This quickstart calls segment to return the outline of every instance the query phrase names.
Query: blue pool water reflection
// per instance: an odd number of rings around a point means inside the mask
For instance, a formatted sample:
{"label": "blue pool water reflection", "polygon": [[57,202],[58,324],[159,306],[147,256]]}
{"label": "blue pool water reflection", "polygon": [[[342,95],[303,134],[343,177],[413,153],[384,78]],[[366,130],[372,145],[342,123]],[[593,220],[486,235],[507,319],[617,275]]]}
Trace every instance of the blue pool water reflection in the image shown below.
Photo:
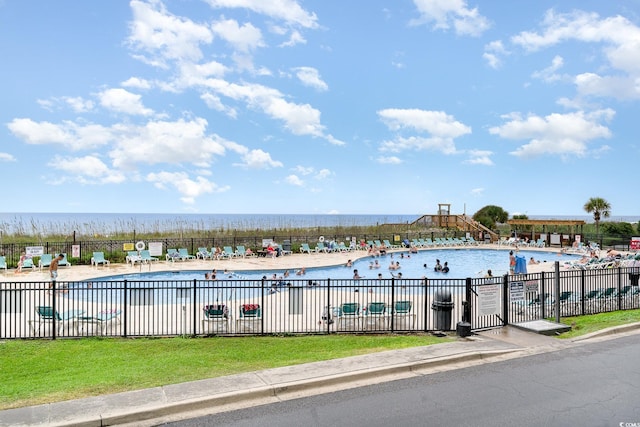
{"label": "blue pool water reflection", "polygon": [[[357,269],[361,277],[368,278],[376,278],[382,273],[382,278],[389,279],[395,274],[401,273],[404,279],[417,279],[425,277],[432,279],[439,278],[463,279],[469,277],[483,277],[488,269],[492,270],[494,277],[508,273],[509,250],[461,249],[443,249],[438,250],[421,251],[415,254],[406,252],[390,254],[378,257],[366,257],[354,261],[350,268],[343,265],[324,267],[306,268],[304,277],[296,275],[296,271],[305,266],[301,264],[299,268],[288,270],[290,278],[302,278],[311,280],[336,279],[353,279],[353,270]],[[100,278],[95,281],[124,280],[151,280],[155,281],[170,280],[204,280],[206,271],[173,271],[138,273]],[[286,269],[224,272],[220,267],[224,266],[224,262],[216,263],[218,279],[260,280],[264,275],[270,280],[275,273],[278,277],[285,275]],[[548,252],[522,250],[514,253],[520,257],[524,257],[528,262],[531,257],[540,262],[552,263],[558,260],[565,261],[578,257],[565,254],[560,257],[556,253]],[[443,264],[447,262],[450,269],[448,274],[438,273],[433,270],[437,259]],[[400,268],[396,270],[389,270],[390,262],[399,263]],[[371,262],[378,262],[379,268],[370,268]],[[308,256],[323,256],[320,254]]]}

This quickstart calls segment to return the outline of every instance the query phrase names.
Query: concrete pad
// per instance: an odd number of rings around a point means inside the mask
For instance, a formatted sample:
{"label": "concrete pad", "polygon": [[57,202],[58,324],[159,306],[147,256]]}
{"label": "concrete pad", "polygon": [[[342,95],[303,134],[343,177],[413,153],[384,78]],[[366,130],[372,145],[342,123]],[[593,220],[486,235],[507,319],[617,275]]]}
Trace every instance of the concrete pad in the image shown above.
{"label": "concrete pad", "polygon": [[544,335],[557,335],[564,332],[570,331],[571,327],[567,325],[562,324],[540,319],[542,320],[537,320],[513,324],[514,327]]}

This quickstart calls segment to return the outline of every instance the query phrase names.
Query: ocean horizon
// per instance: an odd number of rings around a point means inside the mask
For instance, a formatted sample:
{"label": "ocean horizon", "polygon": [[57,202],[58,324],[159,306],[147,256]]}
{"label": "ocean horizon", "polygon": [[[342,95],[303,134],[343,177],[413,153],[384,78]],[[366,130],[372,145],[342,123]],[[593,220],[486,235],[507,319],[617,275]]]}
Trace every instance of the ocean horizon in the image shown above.
{"label": "ocean horizon", "polygon": [[[280,229],[326,227],[374,226],[380,224],[403,224],[412,222],[425,214],[373,214],[369,215],[357,214],[200,214],[102,213],[0,213],[0,232],[7,234],[27,234],[36,235],[77,233],[88,235],[99,235],[120,234],[131,232],[143,233],[189,231],[272,229]],[[588,223],[593,223],[593,217],[589,215],[530,215],[529,219],[539,219],[582,220]],[[640,221],[640,216],[612,216],[602,221],[634,223]]]}

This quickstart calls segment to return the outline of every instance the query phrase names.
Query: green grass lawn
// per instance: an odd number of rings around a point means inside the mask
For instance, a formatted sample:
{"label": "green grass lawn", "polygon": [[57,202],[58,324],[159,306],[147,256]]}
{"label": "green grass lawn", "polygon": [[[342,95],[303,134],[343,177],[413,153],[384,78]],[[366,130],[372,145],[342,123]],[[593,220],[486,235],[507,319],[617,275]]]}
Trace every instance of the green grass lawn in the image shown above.
{"label": "green grass lawn", "polygon": [[320,336],[211,338],[119,339],[102,338],[43,340],[12,340],[0,342],[0,410],[158,386],[278,367],[397,349],[441,343],[453,339],[421,335],[338,335]]}
{"label": "green grass lawn", "polygon": [[[452,337],[441,338],[426,334],[410,335],[324,335],[320,336],[175,338],[153,339],[146,338],[126,339],[97,338],[44,340],[10,340],[0,342],[0,410],[140,389],[259,370],[364,354],[388,350],[430,345],[451,341]],[[586,316],[563,318],[562,322],[572,326],[572,331],[562,334],[560,338],[571,338],[606,328],[640,321],[640,310],[628,310]]]}
{"label": "green grass lawn", "polygon": [[572,338],[601,330],[606,328],[633,323],[640,322],[640,310],[625,310],[623,311],[615,311],[585,316],[567,317],[561,319],[561,323],[572,326],[572,330],[568,332],[561,334],[559,338]]}

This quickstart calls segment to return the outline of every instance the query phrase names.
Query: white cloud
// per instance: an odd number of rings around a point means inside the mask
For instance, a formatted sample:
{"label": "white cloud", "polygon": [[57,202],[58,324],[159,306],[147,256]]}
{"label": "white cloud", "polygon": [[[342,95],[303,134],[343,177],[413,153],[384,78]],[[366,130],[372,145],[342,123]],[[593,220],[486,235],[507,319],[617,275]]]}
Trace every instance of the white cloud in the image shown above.
{"label": "white cloud", "polygon": [[307,42],[303,35],[298,31],[297,30],[293,30],[288,40],[280,44],[279,47],[292,47],[299,44],[306,44]]}
{"label": "white cloud", "polygon": [[429,133],[432,137],[414,136],[407,137],[397,136],[391,140],[384,141],[381,145],[380,150],[385,151],[398,152],[406,150],[437,150],[449,155],[456,152],[454,141],[455,138],[471,133],[471,128],[458,121],[452,116],[440,111],[432,111],[413,109],[387,109],[378,111],[378,115],[391,131],[409,131],[413,130],[422,133]]}
{"label": "white cloud", "polygon": [[316,179],[321,180],[325,179],[329,177],[334,174],[328,169],[324,168],[319,171],[318,172],[315,177]]}
{"label": "white cloud", "polygon": [[229,186],[219,187],[214,183],[201,176],[196,177],[195,180],[190,178],[187,173],[181,172],[164,172],[150,173],[146,176],[146,180],[153,183],[157,188],[165,190],[170,187],[178,191],[183,196],[179,199],[186,204],[194,204],[196,198],[205,194],[217,193],[227,191]]}
{"label": "white cloud", "polygon": [[201,118],[196,118],[190,121],[186,121],[182,119],[175,121],[151,121],[141,126],[120,124],[115,127],[119,134],[116,146],[109,153],[115,166],[122,169],[132,167],[137,163],[150,164],[166,163],[171,164],[191,163],[205,165],[209,164],[214,156],[221,156],[225,154],[224,140],[216,135],[206,135],[206,129],[208,124],[206,120]]}
{"label": "white cloud", "polygon": [[470,193],[474,196],[480,196],[484,194],[485,189],[480,187],[481,188],[475,188],[470,191]]}
{"label": "white cloud", "polygon": [[95,104],[90,100],[86,100],[81,97],[63,97],[63,100],[71,107],[74,112],[81,113],[87,112],[93,110]]}
{"label": "white cloud", "polygon": [[152,86],[150,82],[148,80],[136,77],[132,77],[121,83],[122,86],[125,87],[140,89],[150,89]]}
{"label": "white cloud", "polygon": [[261,0],[206,0],[208,4],[215,8],[245,8],[257,13],[265,15],[275,19],[286,21],[290,25],[297,25],[305,28],[309,28],[313,29],[318,27],[316,14],[305,11],[295,0],[271,0],[267,1]]}
{"label": "white cloud", "polygon": [[290,175],[285,178],[285,182],[286,182],[291,185],[299,186],[303,186],[304,185],[304,181],[302,180],[297,176],[292,174],[293,175]]}
{"label": "white cloud", "polygon": [[493,166],[494,164],[490,157],[493,153],[491,151],[481,150],[469,150],[466,152],[470,157],[462,163],[468,164],[477,165]]}
{"label": "white cloud", "polygon": [[14,156],[8,153],[0,152],[0,161],[12,162],[16,160]]}
{"label": "white cloud", "polygon": [[296,167],[292,169],[302,175],[309,175],[313,173],[315,169],[312,167],[306,167],[299,165],[297,166]]}
{"label": "white cloud", "polygon": [[240,84],[230,83],[220,79],[207,79],[206,84],[210,89],[230,98],[246,102],[248,106],[262,111],[272,118],[283,121],[286,129],[295,135],[307,135],[324,138],[329,142],[339,146],[344,143],[331,136],[324,133],[325,128],[320,121],[320,111],[307,104],[296,104],[285,100],[283,95],[278,90],[257,84]]}
{"label": "white cloud", "polygon": [[270,154],[260,149],[254,149],[246,152],[242,157],[243,163],[238,165],[251,169],[266,169],[278,167],[282,167],[283,166],[282,162],[273,160],[270,155]]}
{"label": "white cloud", "polygon": [[60,124],[55,124],[48,122],[36,122],[27,118],[20,118],[18,119],[13,119],[8,125],[9,130],[16,136],[29,144],[37,145],[48,144],[60,144],[72,150],[93,149],[107,144],[113,141],[114,137],[111,129],[98,125],[90,124],[82,125],[69,121],[65,121]]}
{"label": "white cloud", "polygon": [[141,96],[127,91],[127,90],[120,88],[115,88],[113,89],[109,89],[99,93],[98,95],[101,105],[106,108],[113,111],[126,114],[148,116],[153,114],[153,110],[144,107],[141,101]]}
{"label": "white cloud", "polygon": [[501,40],[497,40],[489,43],[484,46],[484,52],[483,57],[487,62],[490,67],[495,69],[499,68],[502,64],[502,57],[510,54],[505,48]]}
{"label": "white cloud", "polygon": [[481,16],[477,8],[469,9],[465,0],[412,0],[420,13],[420,18],[411,21],[410,25],[420,25],[426,23],[433,23],[434,29],[449,30],[452,26],[455,30],[456,34],[462,35],[479,36],[491,26],[486,17]]}
{"label": "white cloud", "polygon": [[319,74],[318,70],[312,67],[298,67],[293,69],[298,79],[305,85],[316,89],[320,91],[324,91],[328,90],[328,86],[322,79]]}
{"label": "white cloud", "polygon": [[399,164],[403,163],[401,159],[395,156],[391,156],[383,157],[381,156],[376,159],[377,162],[383,164]]}
{"label": "white cloud", "polygon": [[124,182],[126,178],[124,174],[120,171],[111,169],[96,156],[92,155],[74,158],[57,156],[48,164],[52,168],[63,171],[74,178],[65,178],[60,181],[67,181],[72,180],[81,184],[116,184]]}
{"label": "white cloud", "polygon": [[212,23],[211,27],[213,31],[219,38],[223,39],[233,46],[236,49],[242,52],[249,52],[255,50],[256,48],[265,46],[260,29],[256,28],[250,23],[246,23],[240,26],[236,20],[230,19],[223,19]]}
{"label": "white cloud", "polygon": [[454,138],[471,133],[471,128],[458,121],[452,116],[441,111],[433,111],[414,109],[384,109],[377,112],[380,118],[390,129],[395,131],[403,129],[413,129],[420,132],[427,132],[437,136],[443,137]]}
{"label": "white cloud", "polygon": [[591,140],[611,137],[611,131],[605,126],[598,122],[603,121],[610,121],[614,115],[613,110],[605,109],[589,113],[579,112],[564,114],[555,113],[544,117],[530,115],[525,118],[516,112],[504,117],[507,121],[504,125],[490,128],[489,133],[511,140],[527,140],[530,141],[510,154],[520,157],[532,157],[547,154],[582,157],[588,154],[588,144]]}
{"label": "white cloud", "polygon": [[594,44],[601,44],[603,57],[609,63],[605,66],[601,67],[596,71],[603,72],[609,70],[611,75],[599,75],[592,71],[583,73],[576,76],[574,81],[580,94],[584,96],[611,97],[619,99],[636,99],[640,98],[640,36],[640,28],[624,17],[620,16],[601,18],[598,14],[581,11],[575,11],[563,14],[550,10],[546,13],[540,32],[524,31],[512,37],[512,42],[531,52],[569,41],[575,41]]}
{"label": "white cloud", "polygon": [[555,72],[563,67],[564,61],[562,57],[557,54],[552,60],[552,64],[548,67],[542,70],[534,72],[532,75],[532,77],[543,80],[547,82],[553,82],[561,79],[563,77]]}
{"label": "white cloud", "polygon": [[136,54],[135,57],[151,65],[159,67],[167,67],[167,60],[174,61],[178,60],[199,61],[203,56],[199,44],[210,44],[213,39],[213,34],[207,25],[195,23],[189,19],[175,16],[167,12],[164,4],[159,1],[146,2],[138,0],[132,0],[130,4],[134,18],[130,25],[130,35],[128,41],[131,48],[142,53]]}

